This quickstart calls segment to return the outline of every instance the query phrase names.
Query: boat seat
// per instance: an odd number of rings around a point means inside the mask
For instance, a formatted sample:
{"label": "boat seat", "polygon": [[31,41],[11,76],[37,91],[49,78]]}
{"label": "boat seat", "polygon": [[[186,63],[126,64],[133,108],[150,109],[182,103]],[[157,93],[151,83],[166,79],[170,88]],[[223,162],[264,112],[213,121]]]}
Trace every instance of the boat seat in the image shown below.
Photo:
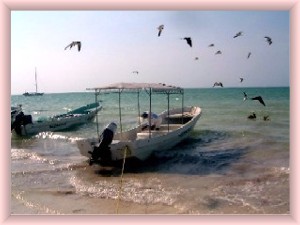
{"label": "boat seat", "polygon": [[150,135],[149,132],[150,131],[147,130],[137,133],[137,139],[144,139],[149,138],[149,137],[151,134],[151,138],[152,137],[162,136],[168,133],[168,131],[166,130],[152,130],[151,133]]}
{"label": "boat seat", "polygon": [[183,115],[182,113],[174,114],[167,116],[167,118],[174,119],[183,118],[181,117],[186,118],[191,118],[195,115],[197,108],[198,107],[192,106],[190,110],[191,111],[183,112]]}
{"label": "boat seat", "polygon": [[174,114],[167,116],[167,118],[174,119],[178,119],[183,117],[184,118],[192,118],[194,114],[193,114],[190,112],[184,112],[183,114],[179,113],[178,114]]}
{"label": "boat seat", "polygon": [[[175,130],[180,128],[183,126],[180,124],[169,124],[169,130]],[[160,127],[160,131],[168,131],[168,124],[161,124]]]}

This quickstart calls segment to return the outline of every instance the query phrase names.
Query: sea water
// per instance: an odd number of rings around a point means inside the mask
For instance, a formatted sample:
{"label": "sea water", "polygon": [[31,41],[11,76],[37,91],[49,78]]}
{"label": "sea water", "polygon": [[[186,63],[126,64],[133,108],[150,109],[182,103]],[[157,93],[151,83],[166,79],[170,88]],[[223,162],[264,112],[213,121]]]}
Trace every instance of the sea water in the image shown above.
{"label": "sea water", "polygon": [[[103,106],[97,117],[89,123],[76,127],[72,130],[57,132],[43,132],[31,137],[11,136],[11,214],[191,214],[289,214],[290,210],[289,192],[290,120],[290,104],[289,87],[283,88],[214,88],[186,89],[183,98],[184,105],[194,105],[202,107],[202,114],[193,131],[187,139],[172,149],[164,151],[157,151],[144,163],[126,168],[122,174],[122,168],[111,168],[95,165],[89,166],[86,158],[80,155],[76,142],[77,138],[97,137],[97,121],[99,133],[109,123],[113,121],[120,125],[118,94],[103,94],[98,98]],[[89,92],[74,93],[46,94],[42,96],[27,97],[20,95],[11,95],[11,106],[21,104],[25,114],[31,114],[36,119],[66,112],[95,101],[95,95]],[[121,97],[122,129],[129,129],[137,123],[138,117],[137,93],[124,93]],[[159,113],[168,107],[167,95],[152,95],[152,111]],[[149,95],[140,93],[140,103],[141,113],[149,109]],[[182,106],[181,95],[170,95],[170,108]],[[266,106],[249,98],[260,95],[264,98]],[[256,121],[246,118],[253,112],[257,113]],[[243,91],[249,95],[248,100],[244,101]],[[263,120],[266,115],[269,120]]]}

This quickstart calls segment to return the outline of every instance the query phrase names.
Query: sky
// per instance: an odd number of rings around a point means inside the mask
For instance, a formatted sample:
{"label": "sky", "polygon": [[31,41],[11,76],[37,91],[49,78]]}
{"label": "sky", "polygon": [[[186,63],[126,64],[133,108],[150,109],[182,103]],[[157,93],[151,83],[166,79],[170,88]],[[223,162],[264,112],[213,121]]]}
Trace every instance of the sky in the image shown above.
{"label": "sky", "polygon": [[[27,91],[35,91],[35,68],[37,72],[38,84],[38,91],[48,93],[77,92],[84,92],[88,88],[97,87],[118,82],[145,82],[164,83],[187,88],[211,88],[215,82],[222,82],[224,87],[259,87],[290,86],[289,51],[290,42],[289,11],[11,11],[11,94],[21,94]],[[79,52],[76,47],[65,49],[72,41],[81,41],[82,45]],[[192,48],[188,45],[184,37],[192,37]],[[158,37],[158,29],[159,25],[165,25],[162,33]],[[265,36],[271,37],[273,42],[270,46],[266,41]],[[233,36],[242,30],[242,36],[233,39]],[[223,54],[215,54],[219,49]],[[240,77],[245,78],[241,84]],[[215,47],[207,47],[212,43]],[[249,51],[251,55],[247,58]]]}

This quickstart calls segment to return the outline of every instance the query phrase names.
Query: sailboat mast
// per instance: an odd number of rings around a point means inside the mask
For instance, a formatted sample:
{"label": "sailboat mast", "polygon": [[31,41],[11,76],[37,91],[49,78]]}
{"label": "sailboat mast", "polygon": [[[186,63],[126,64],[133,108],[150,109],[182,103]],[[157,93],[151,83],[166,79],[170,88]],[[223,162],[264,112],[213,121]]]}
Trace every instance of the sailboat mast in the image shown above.
{"label": "sailboat mast", "polygon": [[36,90],[36,94],[38,92],[37,81],[37,77],[36,66],[35,68],[35,82]]}

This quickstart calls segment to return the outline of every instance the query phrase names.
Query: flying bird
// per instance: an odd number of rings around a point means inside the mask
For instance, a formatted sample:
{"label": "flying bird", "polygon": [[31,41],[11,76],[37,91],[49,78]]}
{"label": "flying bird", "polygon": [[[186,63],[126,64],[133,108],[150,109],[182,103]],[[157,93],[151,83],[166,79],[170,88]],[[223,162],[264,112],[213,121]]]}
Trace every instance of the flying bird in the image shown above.
{"label": "flying bird", "polygon": [[266,106],[261,96],[257,96],[250,99],[254,100],[258,100],[262,105]]}
{"label": "flying bird", "polygon": [[[252,100],[258,100],[262,105],[266,106],[264,101],[263,100],[261,96],[258,96],[250,98]],[[248,97],[246,93],[244,92],[243,91],[244,97],[244,101],[248,99]]]}
{"label": "flying bird", "polygon": [[249,59],[252,53],[250,51],[247,56],[247,59]]}
{"label": "flying bird", "polygon": [[136,73],[138,75],[139,72],[138,71],[134,71],[131,73]]}
{"label": "flying bird", "polygon": [[244,79],[245,78],[240,78],[240,82],[242,83]]}
{"label": "flying bird", "polygon": [[208,45],[208,47],[214,47],[214,46],[213,42],[212,44]]}
{"label": "flying bird", "polygon": [[213,87],[218,86],[223,87],[223,86],[222,82],[215,82],[213,86]]}
{"label": "flying bird", "polygon": [[240,32],[236,33],[234,37],[232,38],[235,38],[243,35],[241,34],[243,33],[241,30]]}
{"label": "flying bird", "polygon": [[163,29],[164,29],[164,25],[160,25],[157,29],[159,30],[158,34],[158,38],[161,34]]}
{"label": "flying bird", "polygon": [[248,97],[246,93],[244,92],[243,91],[244,97],[243,101],[244,99],[244,101],[248,99]]}
{"label": "flying bird", "polygon": [[270,46],[272,43],[272,39],[269,37],[267,36],[263,37],[267,39],[266,40]]}
{"label": "flying bird", "polygon": [[191,37],[186,37],[181,39],[186,40],[187,44],[191,47],[192,47],[192,42]]}
{"label": "flying bird", "polygon": [[219,54],[223,54],[222,53],[219,49],[215,54],[215,55]]}
{"label": "flying bird", "polygon": [[199,60],[199,57],[195,57],[195,60]]}
{"label": "flying bird", "polygon": [[70,49],[75,46],[77,45],[78,49],[79,52],[81,49],[81,42],[79,41],[73,41],[73,42],[69,44],[69,45],[65,47],[65,51],[67,48],[71,48]]}

